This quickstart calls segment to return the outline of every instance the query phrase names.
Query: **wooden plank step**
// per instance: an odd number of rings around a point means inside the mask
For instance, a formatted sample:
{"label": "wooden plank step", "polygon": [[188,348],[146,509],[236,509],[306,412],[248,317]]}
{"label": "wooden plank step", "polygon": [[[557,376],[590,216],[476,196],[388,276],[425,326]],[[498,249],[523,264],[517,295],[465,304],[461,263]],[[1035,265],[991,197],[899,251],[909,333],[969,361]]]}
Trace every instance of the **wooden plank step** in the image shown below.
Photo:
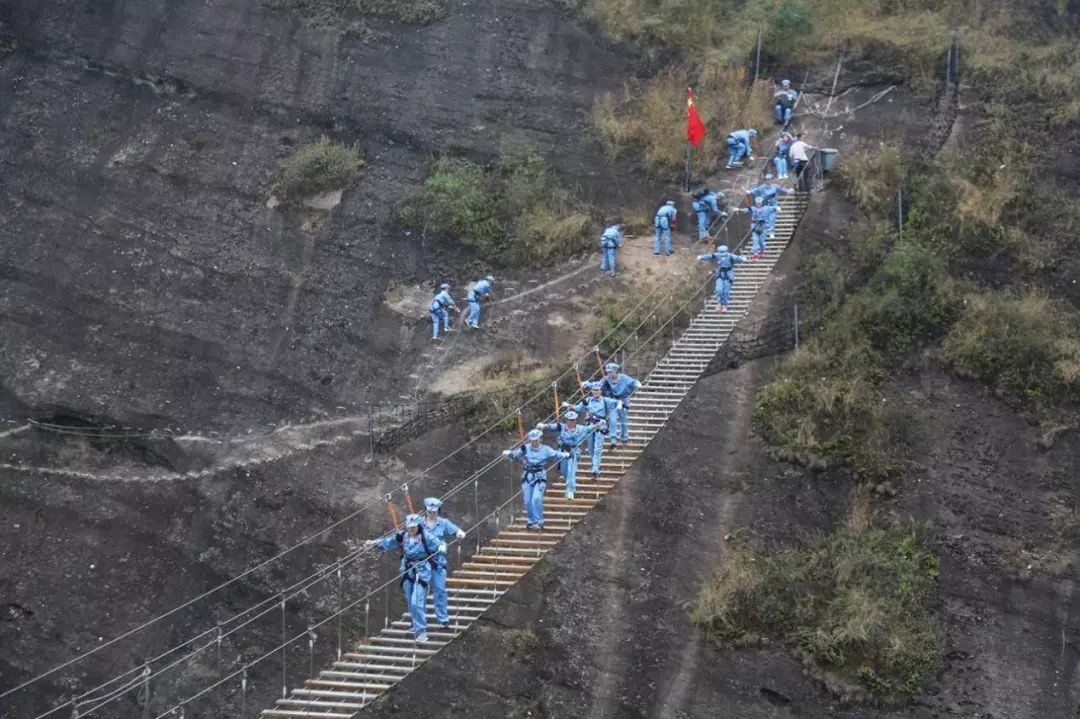
{"label": "wooden plank step", "polygon": [[288,719],[292,718],[299,719],[352,719],[353,713],[316,712],[312,711],[282,709],[279,708],[275,709],[265,709],[261,711],[261,716],[268,717],[280,717]]}

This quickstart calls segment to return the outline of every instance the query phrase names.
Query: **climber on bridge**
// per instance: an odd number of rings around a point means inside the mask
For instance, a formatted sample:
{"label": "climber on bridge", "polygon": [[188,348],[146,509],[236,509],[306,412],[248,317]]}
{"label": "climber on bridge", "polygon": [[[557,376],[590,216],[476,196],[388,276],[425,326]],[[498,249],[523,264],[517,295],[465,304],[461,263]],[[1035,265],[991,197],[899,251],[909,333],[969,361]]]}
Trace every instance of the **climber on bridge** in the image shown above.
{"label": "climber on bridge", "polygon": [[449,309],[457,310],[457,307],[449,293],[450,284],[442,283],[429,308],[429,313],[433,323],[433,339],[439,339],[440,335],[440,325],[442,325],[445,332],[449,332],[451,329]]}
{"label": "climber on bridge", "polygon": [[677,221],[677,212],[675,202],[672,200],[668,200],[657,210],[654,221],[655,231],[654,249],[653,254],[657,256],[661,254],[661,238],[664,242],[665,253],[668,257],[672,254],[671,245],[671,232]]}
{"label": "climber on bridge", "polygon": [[609,436],[610,445],[613,450],[618,440],[626,444],[629,438],[628,427],[628,411],[631,395],[642,386],[640,381],[631,376],[620,373],[620,366],[616,363],[610,362],[604,367],[607,373],[602,381],[602,395],[616,401],[618,406],[614,409]]}
{"label": "climber on bridge", "polygon": [[778,195],[784,195],[793,194],[793,190],[787,189],[772,181],[774,176],[766,173],[765,178],[766,182],[758,186],[747,191],[747,195],[751,198],[755,199],[759,196],[763,198],[764,204],[771,207],[777,208],[777,212],[771,215],[767,225],[768,239],[775,239],[776,216],[780,212]]}
{"label": "climber on bridge", "polygon": [[612,277],[616,276],[616,250],[620,248],[622,243],[621,222],[614,221],[607,226],[600,238],[601,254],[600,272],[608,272]]}
{"label": "climber on bridge", "polygon": [[749,260],[754,261],[763,257],[766,247],[766,238],[770,222],[774,222],[778,208],[769,206],[764,204],[764,198],[757,195],[754,199],[754,207],[740,208],[736,211],[745,213],[750,216],[752,239],[752,254]]}
{"label": "climber on bridge", "polygon": [[694,193],[692,207],[697,215],[699,240],[704,240],[708,235],[708,231],[711,224],[717,218],[727,217],[727,213],[721,210],[718,202],[725,199],[724,193],[713,192],[707,186]]}
{"label": "climber on bridge", "polygon": [[523,503],[527,517],[527,530],[543,530],[543,499],[547,484],[547,466],[553,458],[569,459],[569,452],[557,450],[541,443],[542,433],[541,429],[533,429],[527,434],[525,443],[513,450],[504,450],[502,454],[512,460],[522,459],[523,463],[522,486]]}
{"label": "climber on bridge", "polygon": [[777,172],[777,177],[782,180],[788,178],[789,170],[789,152],[791,147],[795,140],[793,136],[785,131],[775,144],[773,153],[772,162]]}
{"label": "climber on bridge", "polygon": [[621,408],[622,403],[616,400],[602,396],[603,386],[603,381],[583,382],[582,389],[590,391],[590,396],[583,399],[573,408],[578,414],[587,416],[587,424],[600,429],[589,436],[588,450],[591,458],[591,476],[596,479],[599,475],[602,458],[604,440],[603,427],[606,426],[608,434],[613,431],[611,416],[614,411]]}
{"label": "climber on bridge", "polygon": [[703,254],[696,257],[700,261],[715,261],[717,269],[717,275],[715,289],[717,308],[719,312],[726,312],[730,303],[730,297],[731,289],[734,278],[734,265],[745,261],[745,257],[729,252],[727,245],[719,245],[715,252]]}
{"label": "climber on bridge", "polygon": [[468,326],[474,329],[479,329],[479,321],[481,302],[491,298],[493,289],[492,286],[496,278],[491,275],[487,275],[486,277],[476,282],[468,293],[467,299],[469,304],[469,313],[466,322]]}
{"label": "climber on bridge", "polygon": [[751,142],[752,138],[757,136],[757,132],[754,128],[738,130],[729,134],[726,139],[726,143],[729,154],[729,159],[725,169],[732,169],[741,165],[744,156],[748,161],[753,161],[753,152]]}
{"label": "climber on bridge", "polygon": [[798,95],[798,92],[792,88],[790,80],[784,79],[781,84],[781,89],[775,93],[775,104],[774,111],[776,122],[785,128],[789,125]]}
{"label": "climber on bridge", "polygon": [[569,455],[560,461],[560,471],[566,483],[565,498],[570,500],[574,499],[578,464],[581,454],[581,443],[596,433],[601,433],[606,430],[606,422],[602,422],[597,425],[590,425],[582,426],[577,424],[578,412],[568,408],[563,414],[563,422],[541,423],[536,426],[537,429],[558,432],[557,444],[559,449]]}
{"label": "climber on bridge", "polygon": [[[424,501],[426,511],[422,524],[422,530],[432,537],[441,545],[446,544],[448,538],[464,539],[466,534],[459,526],[439,514],[443,502],[436,497],[427,497]],[[436,619],[443,628],[449,628],[450,624],[447,596],[447,555],[440,551],[435,557],[432,569],[432,592]]]}
{"label": "climber on bridge", "polygon": [[426,599],[436,555],[445,554],[447,547],[421,528],[422,520],[418,514],[409,514],[406,518],[404,531],[392,534],[380,540],[371,540],[368,546],[374,546],[386,551],[400,550],[401,554],[399,569],[401,576],[400,582],[411,619],[413,633],[417,642],[428,642],[426,612]]}

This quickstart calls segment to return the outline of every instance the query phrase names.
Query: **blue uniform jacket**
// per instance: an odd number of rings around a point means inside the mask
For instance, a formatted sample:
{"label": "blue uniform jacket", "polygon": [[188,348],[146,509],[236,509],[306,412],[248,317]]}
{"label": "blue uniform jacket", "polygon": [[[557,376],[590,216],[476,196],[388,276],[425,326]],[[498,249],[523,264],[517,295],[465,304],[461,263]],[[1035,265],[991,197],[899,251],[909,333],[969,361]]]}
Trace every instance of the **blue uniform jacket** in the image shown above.
{"label": "blue uniform jacket", "polygon": [[[422,522],[422,529],[430,536],[435,538],[438,543],[446,543],[451,539],[455,538],[461,528],[449,520],[441,516],[437,517],[434,524],[430,524],[426,518]],[[445,566],[447,561],[446,555],[439,553],[436,558],[437,565],[441,567]]]}
{"label": "blue uniform jacket", "polygon": [[[402,550],[402,557],[399,567],[399,573],[404,574],[409,569],[408,579],[429,582],[431,574],[431,561],[422,561],[429,558],[433,561],[441,542],[433,535],[424,531],[422,527],[415,538],[411,537],[406,530],[388,536],[379,541],[378,546],[385,551]],[[424,539],[420,539],[423,533]]]}
{"label": "blue uniform jacket", "polygon": [[529,442],[509,452],[508,458],[512,460],[522,459],[524,467],[523,481],[531,484],[541,481],[546,481],[546,469],[552,460],[561,458],[560,451],[543,444],[534,448]]}
{"label": "blue uniform jacket", "polygon": [[624,407],[630,407],[629,399],[633,392],[641,387],[641,382],[634,378],[628,375],[620,373],[618,379],[613,381],[609,376],[605,376],[603,382],[603,393],[607,397],[623,401]]}
{"label": "blue uniform jacket", "polygon": [[620,247],[622,238],[621,232],[616,226],[610,226],[602,233],[600,244],[603,249],[616,249]]}
{"label": "blue uniform jacket", "polygon": [[480,280],[474,284],[473,288],[468,292],[468,300],[471,302],[476,302],[491,295],[492,287],[490,283],[486,280]]}
{"label": "blue uniform jacket", "polygon": [[714,260],[717,268],[718,275],[723,274],[729,278],[734,265],[745,261],[744,257],[740,255],[728,252],[720,253],[707,253],[699,256],[697,260],[702,261]]}

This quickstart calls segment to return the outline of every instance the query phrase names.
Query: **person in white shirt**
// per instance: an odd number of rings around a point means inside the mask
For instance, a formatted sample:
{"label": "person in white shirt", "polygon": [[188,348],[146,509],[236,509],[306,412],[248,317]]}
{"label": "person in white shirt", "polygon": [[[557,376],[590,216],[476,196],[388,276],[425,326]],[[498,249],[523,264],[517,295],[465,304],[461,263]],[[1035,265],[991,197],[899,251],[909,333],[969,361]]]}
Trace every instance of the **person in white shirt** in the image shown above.
{"label": "person in white shirt", "polygon": [[791,146],[789,153],[790,158],[794,166],[794,171],[796,178],[796,189],[800,191],[806,191],[806,187],[803,176],[804,171],[809,162],[809,150],[816,150],[817,148],[804,141],[804,132],[797,132],[796,140]]}

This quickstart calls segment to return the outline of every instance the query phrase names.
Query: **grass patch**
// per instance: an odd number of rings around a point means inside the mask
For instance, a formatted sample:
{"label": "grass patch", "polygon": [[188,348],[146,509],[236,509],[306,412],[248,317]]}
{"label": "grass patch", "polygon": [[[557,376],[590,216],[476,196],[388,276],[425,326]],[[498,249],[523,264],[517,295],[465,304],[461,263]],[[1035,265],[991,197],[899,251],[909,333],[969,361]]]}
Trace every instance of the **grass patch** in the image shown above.
{"label": "grass patch", "polygon": [[769,552],[753,548],[749,543],[737,541],[726,553],[719,569],[700,589],[690,616],[716,642],[727,647],[767,639],[782,641],[811,661],[831,688],[849,699],[893,703],[908,698],[940,669],[943,643],[930,611],[937,593],[938,559],[924,547],[917,526],[878,523],[871,517],[866,493],[859,493],[847,524],[832,535],[811,540],[801,547]]}
{"label": "grass patch", "polygon": [[[695,88],[697,109],[707,127],[706,138],[694,154],[694,167],[714,168],[726,152],[725,137],[731,130],[752,127],[762,130],[770,126],[773,88],[771,82],[761,81],[748,88],[746,70],[707,65],[696,69],[685,67],[667,70],[654,78],[636,85],[628,85],[617,95],[610,93],[601,96],[594,107],[592,118],[594,128],[610,156],[640,156],[645,169],[653,175],[673,174],[683,170],[686,135],[686,86],[691,85]],[[766,152],[759,137],[757,147],[759,154]]]}
{"label": "grass patch", "polygon": [[981,292],[969,295],[959,320],[943,343],[941,356],[947,366],[961,376],[983,380],[1007,395],[1040,404],[1051,402],[1080,400],[1080,330],[1075,313],[1039,294],[1027,294],[1020,297],[1004,296],[998,293]]}
{"label": "grass patch", "polygon": [[283,202],[293,203],[320,193],[345,188],[364,163],[359,147],[343,145],[324,136],[312,143],[300,147],[281,164],[275,192]]}
{"label": "grass patch", "polygon": [[876,143],[857,142],[852,152],[846,154],[837,174],[847,197],[867,213],[881,212],[894,199],[896,192],[907,172],[907,163],[901,143],[883,140]]}
{"label": "grass patch", "polygon": [[[701,308],[701,302],[694,299],[701,294],[702,280],[699,276],[681,279],[673,288],[659,283],[638,284],[631,288],[605,288],[593,299],[595,311],[590,332],[590,343],[600,348],[601,355],[605,357],[613,356],[616,352],[639,353],[647,339],[650,347],[666,349],[665,340],[673,335],[673,326],[676,331],[685,327]],[[652,359],[638,357],[638,363],[648,364]],[[648,300],[641,302],[648,295]]]}
{"label": "grass patch", "polygon": [[[516,431],[518,424],[513,412],[535,395],[546,391],[550,396],[550,385],[563,371],[565,367],[543,364],[531,357],[523,356],[494,364],[485,371],[482,378],[469,393],[469,407],[466,413],[467,421],[471,430],[482,430],[505,418],[503,429]],[[560,398],[569,402],[577,388],[575,379],[571,375],[559,383]],[[545,413],[552,404],[551,399],[544,399],[534,405],[538,412]],[[533,416],[525,416],[527,430],[541,418]]]}
{"label": "grass patch", "polygon": [[423,185],[403,198],[396,208],[399,219],[406,225],[422,228],[423,232],[448,236],[473,250],[480,260],[493,267],[516,265],[543,265],[592,248],[599,231],[600,219],[595,208],[580,199],[580,192],[562,183],[536,152],[505,154],[492,163],[484,165],[460,158],[445,157],[438,160]]}
{"label": "grass patch", "polygon": [[888,402],[877,386],[877,366],[864,350],[837,355],[816,341],[797,350],[779,366],[772,382],[757,394],[753,416],[755,424],[780,457],[816,469],[848,465],[859,480],[872,481],[890,478],[900,473],[904,467],[905,443],[903,414]]}
{"label": "grass patch", "polygon": [[0,37],[0,62],[15,52],[16,48],[14,41]]}
{"label": "grass patch", "polygon": [[508,655],[512,658],[519,661],[526,661],[533,655],[540,645],[539,639],[535,632],[530,629],[512,629],[504,632],[502,638],[503,645]]}

